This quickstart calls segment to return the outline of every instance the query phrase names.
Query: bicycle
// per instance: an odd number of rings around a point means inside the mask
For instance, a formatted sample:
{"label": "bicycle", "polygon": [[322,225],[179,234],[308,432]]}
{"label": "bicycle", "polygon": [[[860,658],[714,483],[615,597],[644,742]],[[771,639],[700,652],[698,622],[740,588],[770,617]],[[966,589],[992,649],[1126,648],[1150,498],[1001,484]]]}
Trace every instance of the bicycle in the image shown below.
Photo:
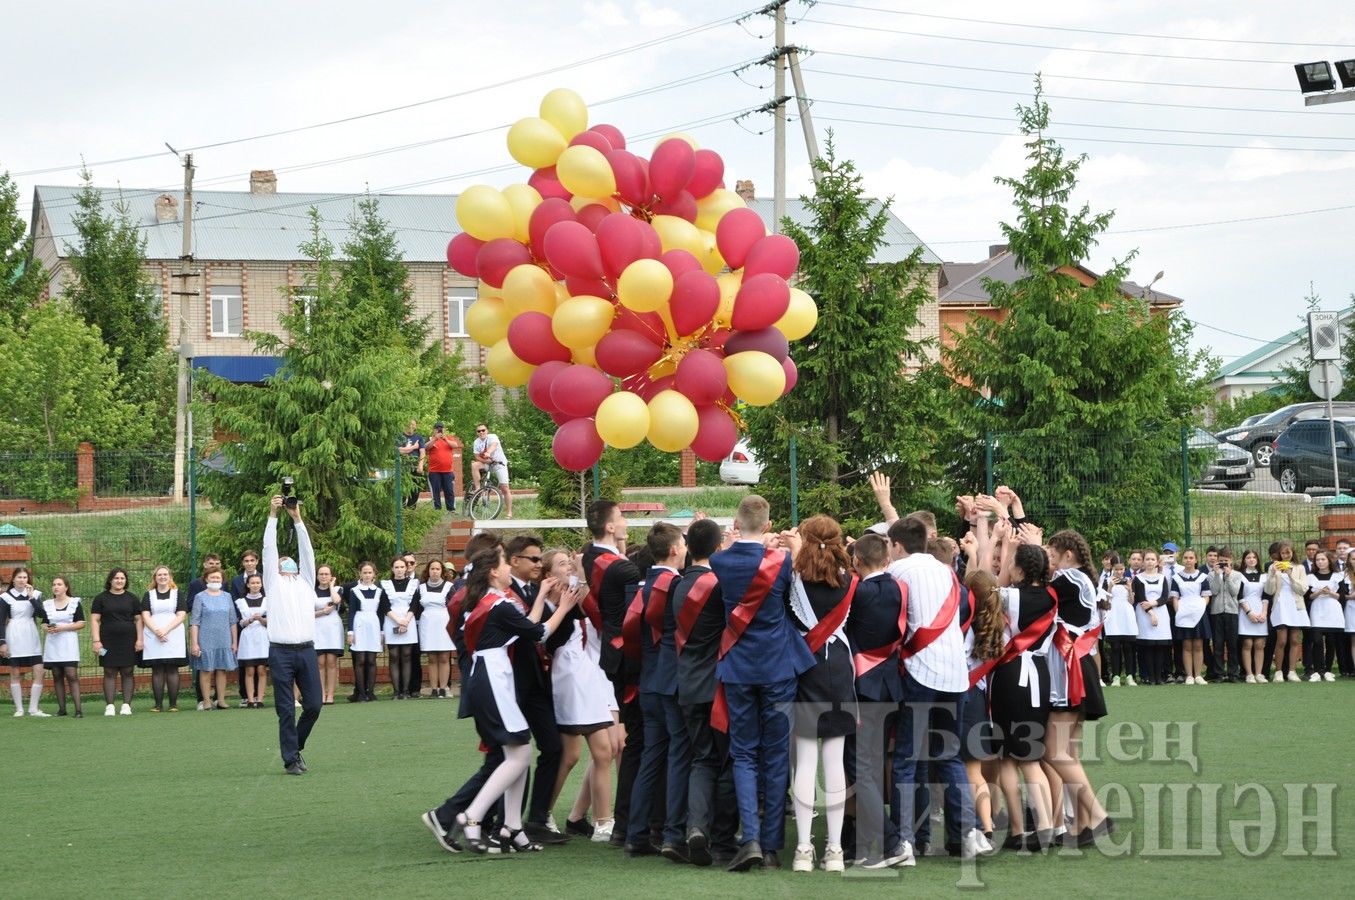
{"label": "bicycle", "polygon": [[499,489],[501,484],[492,466],[482,474],[480,487],[472,491],[464,500],[465,506],[472,520],[492,520],[497,518],[502,510],[503,497]]}

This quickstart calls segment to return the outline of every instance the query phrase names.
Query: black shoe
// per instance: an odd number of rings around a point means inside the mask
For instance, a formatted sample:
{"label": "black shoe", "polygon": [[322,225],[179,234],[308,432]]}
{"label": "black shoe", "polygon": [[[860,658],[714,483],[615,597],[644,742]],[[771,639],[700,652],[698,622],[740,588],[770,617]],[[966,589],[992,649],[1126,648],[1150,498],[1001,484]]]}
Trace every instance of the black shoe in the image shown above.
{"label": "black shoe", "polygon": [[648,841],[638,844],[625,843],[623,847],[624,855],[628,858],[633,858],[656,855],[660,852]]}
{"label": "black shoe", "polygon": [[734,858],[737,853],[729,852],[715,851],[711,853],[711,862],[714,867],[727,867]]}
{"label": "black shoe", "polygon": [[625,835],[625,830],[618,828],[614,825],[613,833],[609,840],[609,846],[616,848],[620,848],[624,846],[626,842]]}
{"label": "black shoe", "polygon": [[57,717],[63,717],[67,716],[67,710],[63,708],[58,710]]}
{"label": "black shoe", "polygon": [[354,703],[363,701],[365,699],[361,694],[354,693],[347,698],[347,702]]}
{"label": "black shoe", "polygon": [[684,845],[666,842],[661,847],[660,853],[664,858],[676,863],[682,864],[691,862],[688,853],[688,848]]}
{"label": "black shoe", "polygon": [[294,761],[301,769],[303,773],[308,771],[308,766],[299,751]]}
{"label": "black shoe", "polygon": [[429,830],[443,849],[451,853],[460,853],[462,849],[451,834],[443,827],[436,817],[435,811],[430,810],[421,816],[421,821]]}
{"label": "black shoe", "polygon": [[530,841],[545,844],[562,844],[567,843],[569,839],[567,835],[548,829],[544,824],[527,822],[522,830]]}
{"label": "black shoe", "polygon": [[405,696],[403,692],[396,692],[393,699],[399,701],[405,699]]}
{"label": "black shoe", "polygon": [[713,861],[707,836],[698,828],[690,828],[687,834],[687,844],[688,856],[691,863],[700,867],[706,867],[711,865]]}
{"label": "black shoe", "polygon": [[76,710],[72,718],[83,718],[83,714],[81,710]]}
{"label": "black shoe", "polygon": [[763,853],[758,841],[754,840],[743,844],[728,865],[727,870],[731,872],[746,872],[756,864],[761,865],[763,858]]}
{"label": "black shoe", "polygon": [[531,840],[525,829],[511,831],[505,827],[499,831],[499,845],[501,853],[516,853],[541,852],[545,849],[542,842]]}
{"label": "black shoe", "polygon": [[578,835],[587,838],[591,838],[594,832],[594,827],[586,818],[578,820],[566,820],[566,833]]}
{"label": "black shoe", "polygon": [[304,774],[305,770],[297,761],[294,761],[285,767],[286,774],[298,776]]}
{"label": "black shoe", "polygon": [[763,856],[762,863],[762,868],[775,870],[780,868],[780,863],[777,851],[766,851]]}

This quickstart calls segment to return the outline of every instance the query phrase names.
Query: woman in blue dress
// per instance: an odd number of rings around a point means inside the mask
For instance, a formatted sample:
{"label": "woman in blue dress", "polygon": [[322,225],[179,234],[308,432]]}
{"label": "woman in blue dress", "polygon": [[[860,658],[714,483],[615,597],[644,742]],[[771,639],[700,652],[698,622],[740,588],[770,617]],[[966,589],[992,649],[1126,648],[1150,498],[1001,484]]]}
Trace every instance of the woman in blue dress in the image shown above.
{"label": "woman in blue dress", "polygon": [[237,613],[231,595],[222,589],[223,577],[219,571],[207,574],[207,587],[194,598],[191,619],[191,649],[193,660],[193,669],[199,673],[202,694],[208,704],[203,708],[210,709],[213,681],[216,689],[215,709],[227,709],[225,694],[228,673],[238,669],[236,654],[238,643]]}

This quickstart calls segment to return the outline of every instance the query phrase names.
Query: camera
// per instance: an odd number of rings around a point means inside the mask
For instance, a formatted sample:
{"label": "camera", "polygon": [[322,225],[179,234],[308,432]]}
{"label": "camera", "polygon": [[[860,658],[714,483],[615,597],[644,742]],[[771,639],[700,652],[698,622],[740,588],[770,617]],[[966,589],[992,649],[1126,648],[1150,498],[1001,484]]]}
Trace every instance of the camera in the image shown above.
{"label": "camera", "polygon": [[294,488],[295,482],[293,477],[287,476],[282,479],[281,486],[281,493],[284,499],[282,504],[291,510],[297,508],[299,500],[294,494]]}

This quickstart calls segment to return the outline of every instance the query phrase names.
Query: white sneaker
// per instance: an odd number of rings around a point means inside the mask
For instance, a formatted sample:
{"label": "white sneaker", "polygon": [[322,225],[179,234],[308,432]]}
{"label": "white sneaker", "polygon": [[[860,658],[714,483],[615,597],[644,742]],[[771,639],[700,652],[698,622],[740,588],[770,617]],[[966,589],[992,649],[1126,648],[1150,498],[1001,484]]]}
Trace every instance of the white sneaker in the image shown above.
{"label": "white sneaker", "polygon": [[129,704],[124,702],[121,706],[120,710],[120,714],[124,716],[130,716],[132,713],[132,709]]}
{"label": "white sneaker", "polygon": [[841,847],[826,847],[822,862],[822,867],[824,871],[841,873],[845,871],[844,852]]}
{"label": "white sneaker", "polygon": [[1262,673],[1254,676],[1256,683],[1269,683],[1270,681],[1266,674]]}
{"label": "white sneaker", "polygon": [[1191,685],[1195,684],[1196,679],[1192,676],[1187,676],[1184,683],[1187,685]]}
{"label": "white sneaker", "polygon": [[1111,680],[1109,686],[1114,687],[1118,687],[1121,685],[1121,681],[1120,676],[1116,675]]}
{"label": "white sneaker", "polygon": [[1245,683],[1252,684],[1258,683],[1255,675],[1247,675],[1245,679]]}
{"label": "white sneaker", "polygon": [[1323,680],[1327,682],[1333,682],[1336,680],[1336,676],[1332,672],[1328,672],[1323,674]]}
{"label": "white sneaker", "polygon": [[50,715],[40,709],[30,709],[28,713],[29,717],[50,717]]}
{"label": "white sneaker", "polygon": [[965,859],[974,859],[982,853],[987,851],[989,846],[981,831],[975,827],[965,834],[962,840],[960,858]]}
{"label": "white sneaker", "polygon": [[593,833],[591,837],[591,842],[604,843],[609,842],[613,832],[614,823],[614,819],[595,820]]}
{"label": "white sneaker", "polygon": [[561,833],[557,826],[552,813],[549,813],[545,822],[545,828],[552,833],[559,834]]}
{"label": "white sneaker", "polygon": [[1126,675],[1124,681],[1124,686],[1137,686],[1137,683],[1132,675]]}
{"label": "white sneaker", "polygon": [[903,842],[892,858],[896,861],[890,863],[891,866],[898,867],[916,867],[916,860],[914,854],[913,846],[911,842]]}
{"label": "white sneaker", "polygon": [[16,707],[13,717],[24,717],[24,709],[21,707]]}
{"label": "white sneaker", "polygon": [[104,715],[107,717],[111,717],[116,715],[116,707],[112,704],[106,704]]}
{"label": "white sneaker", "polygon": [[1197,676],[1195,682],[1198,685],[1204,685],[1208,683],[1203,676]]}
{"label": "white sneaker", "polygon": [[197,703],[196,710],[199,711],[203,711],[207,708],[205,703],[201,701]]}
{"label": "white sneaker", "polygon": [[1291,670],[1288,675],[1287,679],[1289,682],[1298,683],[1302,680],[1296,671]]}
{"label": "white sneaker", "polygon": [[812,845],[801,845],[796,848],[794,855],[792,867],[792,872],[812,872],[814,868],[815,854]]}
{"label": "white sneaker", "polygon": [[1318,682],[1322,681],[1322,677],[1318,672],[1313,672],[1307,679],[1310,683],[1314,682]]}

